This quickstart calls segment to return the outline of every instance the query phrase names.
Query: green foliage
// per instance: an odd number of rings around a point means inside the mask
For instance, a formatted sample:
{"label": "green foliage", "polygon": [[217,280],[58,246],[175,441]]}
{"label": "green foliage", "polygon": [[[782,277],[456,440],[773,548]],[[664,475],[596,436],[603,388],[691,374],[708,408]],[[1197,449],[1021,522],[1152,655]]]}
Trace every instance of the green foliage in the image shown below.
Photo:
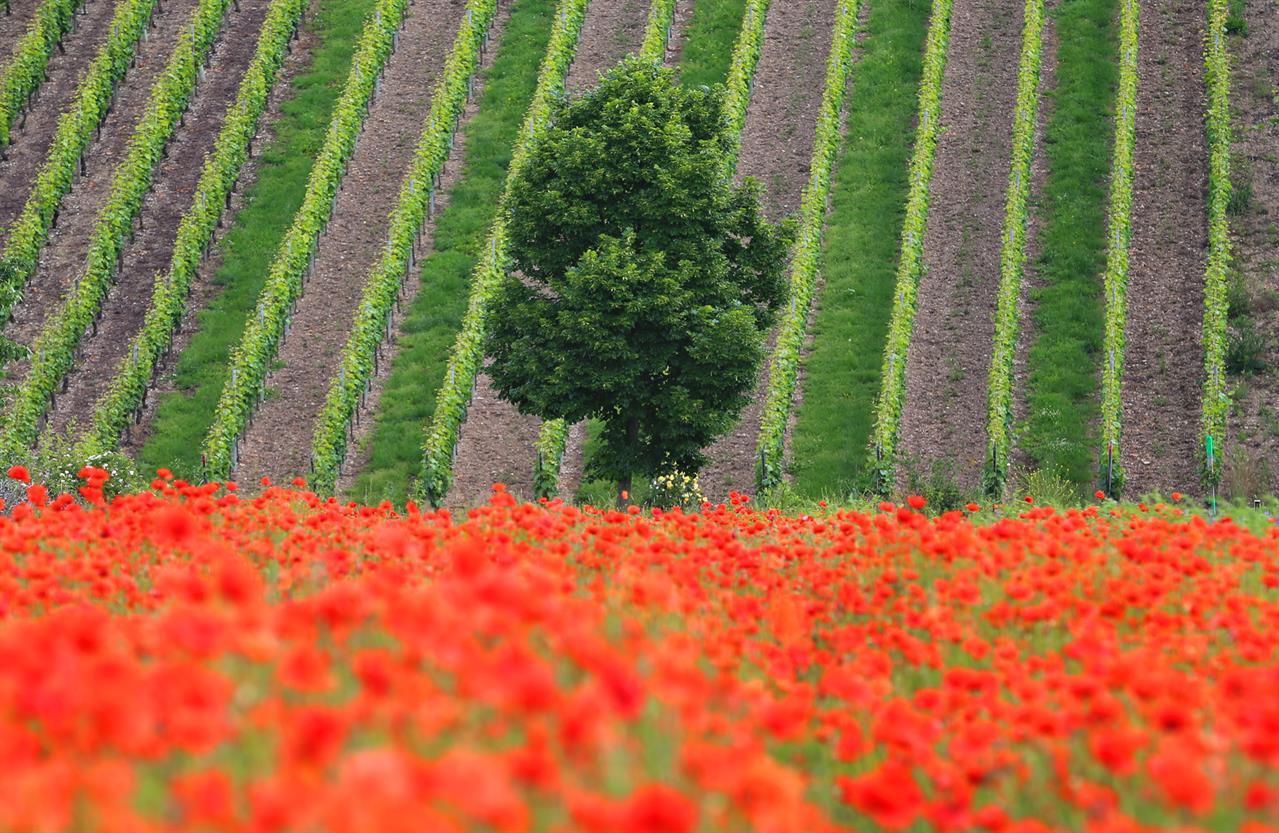
{"label": "green foliage", "polygon": [[12,60],[0,73],[0,149],[8,145],[13,124],[38,88],[46,79],[46,68],[56,48],[60,48],[61,41],[72,29],[75,16],[86,0],[45,0],[36,10],[35,17],[14,51]]}
{"label": "green foliage", "polygon": [[1100,278],[1105,266],[1106,226],[1105,208],[1107,175],[1114,124],[1111,117],[1117,77],[1117,0],[1071,0],[1052,9],[1056,30],[1056,76],[1043,142],[1047,174],[1037,206],[1039,256],[1035,266],[1038,285],[1032,292],[1033,325],[1025,375],[1027,418],[1014,442],[1037,468],[1056,470],[1073,482],[1094,489],[1098,384],[1104,317]]}
{"label": "green foliage", "polygon": [[782,481],[785,433],[799,376],[800,356],[806,334],[808,315],[817,279],[833,169],[841,138],[841,117],[847,90],[859,8],[857,0],[839,3],[827,66],[823,96],[818,116],[809,179],[802,198],[799,231],[791,255],[789,289],[790,305],[781,318],[771,359],[766,394],[757,446],[756,491],[762,493],[778,487]]}
{"label": "green foliage", "polygon": [[125,248],[132,238],[134,226],[168,144],[193,97],[196,85],[232,0],[202,0],[194,11],[189,28],[181,33],[166,66],[152,86],[148,103],[128,143],[126,155],[113,174],[107,201],[95,221],[87,256],[87,267],[46,322],[31,349],[31,364],[0,423],[0,436],[4,437],[0,455],[10,455],[34,441],[56,388],[73,365],[82,337],[99,316],[117,274]]}
{"label": "green foliage", "polygon": [[1231,211],[1232,193],[1230,168],[1231,138],[1229,95],[1229,61],[1226,40],[1230,0],[1209,0],[1206,31],[1205,74],[1208,97],[1206,124],[1209,159],[1208,228],[1208,248],[1204,287],[1204,312],[1202,328],[1205,367],[1200,448],[1204,450],[1202,461],[1205,480],[1215,484],[1221,477],[1221,467],[1206,457],[1206,437],[1213,437],[1219,449],[1224,443],[1230,404],[1226,377],[1231,365],[1244,369],[1254,369],[1265,344],[1250,328],[1228,335],[1230,267],[1229,215]]}
{"label": "green foliage", "polygon": [[691,472],[703,463],[702,449],[729,427],[746,402],[762,356],[764,336],[785,291],[783,279],[788,230],[770,225],[760,212],[758,183],[733,187],[723,173],[736,136],[721,129],[722,91],[679,87],[672,71],[635,59],[613,70],[586,96],[553,107],[553,124],[539,139],[509,193],[512,266],[525,277],[505,276],[496,297],[486,349],[493,360],[490,372],[497,389],[524,411],[571,422],[594,416],[605,422],[595,468],[613,479],[626,480],[633,471],[652,477],[672,467]]}
{"label": "green foliage", "polygon": [[271,125],[272,136],[256,160],[257,178],[218,247],[221,262],[213,281],[221,290],[197,316],[197,330],[179,357],[174,380],[177,390],[158,399],[156,415],[139,459],[147,470],[166,466],[187,479],[199,477],[201,441],[211,423],[215,405],[227,374],[228,357],[263,286],[271,260],[305,195],[308,176],[322,142],[367,15],[376,0],[316,0],[314,18],[308,26],[318,42],[308,50],[308,67],[294,78],[280,106],[281,114]]}
{"label": "green foliage", "polygon": [[741,30],[747,4],[744,0],[699,0],[694,5],[694,12],[684,32],[679,67],[682,83],[691,86],[709,86],[725,82],[735,46]]}
{"label": "green foliage", "polygon": [[831,211],[824,236],[821,268],[823,285],[812,329],[812,345],[806,358],[802,402],[797,411],[790,464],[797,491],[811,499],[861,492],[868,486],[864,478],[875,397],[881,380],[880,367],[892,305],[899,238],[908,190],[909,134],[913,127],[930,6],[926,0],[889,0],[871,3],[858,58],[853,67],[846,133],[831,185]]}
{"label": "green foliage", "polygon": [[983,484],[987,495],[998,496],[1003,493],[1012,443],[1013,399],[1013,369],[1020,322],[1019,306],[1026,254],[1028,209],[1037,120],[1044,12],[1044,0],[1026,0],[1016,102],[1013,119],[1012,155],[1002,235],[1000,279],[996,310],[992,361],[989,378],[987,439],[990,452],[988,466],[984,467]]}
{"label": "green foliage", "polygon": [[79,83],[75,99],[61,117],[44,163],[21,213],[11,228],[3,256],[22,266],[7,283],[0,284],[0,319],[4,319],[20,298],[22,289],[36,269],[38,255],[46,240],[64,196],[71,188],[85,151],[111,106],[115,87],[128,70],[139,41],[149,25],[151,16],[159,0],[123,0],[116,8],[111,24],[111,33],[96,55]]}
{"label": "green foliage", "polygon": [[318,241],[332,215],[340,185],[355,146],[382,71],[393,50],[394,38],[408,9],[408,0],[378,0],[361,36],[344,89],[334,109],[326,136],[309,176],[306,195],[278,249],[256,307],[257,314],[248,320],[240,341],[231,354],[229,372],[203,444],[204,474],[208,479],[226,479],[238,460],[238,442],[251,414],[265,392],[265,381],[308,272],[314,267],[314,256]]}
{"label": "green foliage", "polygon": [[936,146],[940,128],[941,92],[949,35],[952,0],[934,0],[925,49],[914,149],[909,169],[910,190],[906,201],[906,214],[901,235],[901,254],[898,266],[893,309],[886,340],[882,369],[882,381],[875,407],[873,474],[876,490],[884,494],[892,488],[895,475],[896,449],[905,394],[905,378],[908,349],[913,330],[917,289],[923,268],[923,249],[929,205],[929,192]]}
{"label": "green foliage", "polygon": [[[740,138],[751,96],[752,81],[762,47],[763,29],[770,0],[749,0],[740,19],[742,23],[729,57],[721,106],[721,130],[727,147],[722,156],[725,177],[731,177],[736,167]],[[543,423],[537,443],[538,453],[534,474],[535,484],[548,484],[557,480],[567,439],[568,424],[562,419],[551,419]],[[682,68],[685,72],[684,83],[689,86],[688,71],[699,73],[711,70],[718,48],[699,49],[701,57],[686,54]],[[709,4],[701,7],[702,16],[696,16],[690,28],[696,30],[710,20],[720,20],[726,11],[723,4]],[[650,38],[645,47],[644,61],[655,64],[658,53]],[[599,468],[591,459],[587,467],[596,472]],[[721,35],[715,40],[728,42],[728,38]]]}
{"label": "green foliage", "polygon": [[[500,208],[488,234],[486,250],[473,272],[467,309],[448,359],[447,375],[437,390],[435,409],[423,443],[417,495],[436,505],[443,499],[451,484],[453,462],[460,430],[465,418],[483,359],[483,347],[490,304],[505,274],[509,261],[507,219],[506,212]],[[562,95],[564,82],[577,47],[586,9],[586,0],[560,0],[550,38],[529,109],[515,142],[500,201],[502,207],[508,202],[511,184],[517,179],[528,158],[530,144],[550,120],[553,100]]]}
{"label": "green foliage", "polygon": [[1126,297],[1131,220],[1137,77],[1138,24],[1139,12],[1137,0],[1121,0],[1119,55],[1120,66],[1115,123],[1115,140],[1111,174],[1108,229],[1108,251],[1103,283],[1106,308],[1102,362],[1100,485],[1108,495],[1121,495],[1124,476],[1120,461],[1122,414],[1121,386],[1123,374],[1126,319]]}
{"label": "green foliage", "polygon": [[146,392],[186,310],[191,283],[208,252],[232,190],[248,158],[249,144],[258,130],[267,105],[267,99],[291,40],[295,35],[309,0],[273,0],[266,16],[253,60],[240,84],[235,102],[231,105],[195,189],[195,197],[180,222],[167,272],[157,275],[150,304],[141,329],[132,341],[130,352],[117,369],[105,394],[95,405],[88,430],[78,446],[83,457],[114,448],[144,400]]}
{"label": "green foliage", "polygon": [[401,186],[399,200],[392,211],[385,253],[367,280],[351,332],[340,359],[339,366],[316,425],[312,454],[312,488],[330,492],[334,487],[347,450],[348,429],[378,367],[378,353],[390,326],[391,314],[416,257],[423,228],[432,211],[436,184],[452,147],[480,60],[480,54],[496,9],[496,0],[470,0],[465,18],[446,63],[410,168]]}
{"label": "green foliage", "polygon": [[369,460],[356,479],[351,495],[371,504],[386,499],[403,503],[421,463],[422,428],[431,418],[454,338],[465,315],[470,276],[485,245],[500,197],[515,141],[537,85],[538,65],[546,53],[556,7],[555,0],[515,0],[491,65],[484,73],[483,91],[475,115],[462,127],[464,152],[460,175],[450,191],[448,205],[436,218],[430,254],[421,264],[419,276],[420,289],[402,319],[386,387],[379,401],[369,445]]}

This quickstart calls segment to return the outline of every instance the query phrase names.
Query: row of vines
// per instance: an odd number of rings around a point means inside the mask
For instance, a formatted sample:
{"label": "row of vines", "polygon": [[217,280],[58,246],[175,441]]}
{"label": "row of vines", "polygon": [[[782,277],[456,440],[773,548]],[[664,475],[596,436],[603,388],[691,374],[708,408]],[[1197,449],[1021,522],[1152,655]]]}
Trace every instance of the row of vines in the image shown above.
{"label": "row of vines", "polygon": [[897,273],[894,302],[886,341],[879,394],[875,406],[875,423],[872,436],[876,490],[884,492],[891,488],[895,475],[895,454],[905,393],[906,360],[913,329],[917,290],[923,267],[923,251],[934,157],[940,129],[941,94],[949,35],[952,0],[934,0],[926,43],[920,90],[915,144],[909,168],[909,190],[901,239],[901,252]]}
{"label": "row of vines", "polygon": [[114,173],[107,202],[97,217],[88,251],[86,272],[75,283],[57,311],[52,314],[31,349],[31,367],[18,387],[0,425],[5,453],[14,454],[35,440],[40,424],[58,385],[73,365],[80,344],[88,328],[97,320],[122,262],[123,254],[166,148],[192,98],[232,0],[202,0],[194,12],[190,27],[181,35],[162,74],[152,86],[149,102],[129,141],[127,154]]}
{"label": "row of vines", "polygon": [[[763,32],[770,0],[748,0],[738,38],[735,43],[725,85],[726,89],[723,114],[724,131],[731,141],[724,162],[727,176],[731,176],[736,167],[741,136],[750,102],[755,72],[763,45]],[[549,496],[555,493],[567,441],[568,426],[562,419],[555,419],[544,422],[537,441],[534,477],[534,490],[540,496]],[[644,56],[656,60],[661,57],[656,48],[646,39]],[[654,34],[650,26],[649,35]]]}
{"label": "row of vines", "polygon": [[380,0],[361,35],[349,74],[308,181],[306,196],[280,245],[257,303],[256,313],[247,323],[241,339],[231,354],[228,374],[203,445],[204,475],[211,479],[227,478],[238,461],[239,442],[253,412],[265,392],[265,382],[280,343],[287,330],[292,311],[314,266],[316,249],[332,215],[339,189],[385,66],[394,49],[398,33],[409,5],[408,0]]}
{"label": "row of vines", "polygon": [[989,378],[987,433],[990,463],[984,470],[983,479],[986,493],[997,496],[1004,490],[1012,448],[1013,394],[1013,372],[1020,320],[1019,308],[1026,256],[1031,168],[1034,159],[1044,18],[1044,0],[1026,0],[1016,102],[1013,116],[1011,162],[1001,243],[1000,278],[996,308],[992,360]]}
{"label": "row of vines", "polygon": [[1226,45],[1226,29],[1229,16],[1229,0],[1209,0],[1205,59],[1208,102],[1206,122],[1209,158],[1208,225],[1208,248],[1204,290],[1203,344],[1205,355],[1205,378],[1202,407],[1202,447],[1204,451],[1204,475],[1208,483],[1215,485],[1222,475],[1213,444],[1222,442],[1231,402],[1226,387],[1225,359],[1227,346],[1227,301],[1230,260],[1230,245],[1227,215],[1231,192],[1230,169],[1231,135],[1229,97],[1229,63]]}
{"label": "row of vines", "polygon": [[146,392],[186,310],[191,284],[210,247],[234,188],[249,157],[249,146],[261,123],[276,76],[283,63],[291,40],[295,37],[310,0],[273,0],[266,16],[253,59],[241,83],[196,186],[194,200],[181,220],[168,270],[157,276],[143,326],[132,342],[129,354],[115,373],[108,389],[95,405],[88,431],[78,444],[79,456],[86,458],[114,447],[144,403]]}
{"label": "row of vines", "polygon": [[[485,244],[485,252],[473,273],[468,307],[447,364],[447,374],[437,394],[435,412],[425,436],[419,481],[415,487],[416,495],[436,505],[443,500],[451,484],[453,463],[461,426],[465,419],[483,359],[483,343],[488,305],[508,265],[506,222],[500,208]],[[542,62],[534,95],[514,148],[506,177],[506,184],[513,182],[527,156],[532,139],[548,120],[552,97],[562,89],[577,47],[588,0],[560,0],[546,54]]]}
{"label": "row of vines", "polygon": [[84,166],[84,155],[97,130],[113,105],[116,86],[130,68],[139,42],[148,26],[160,0],[123,0],[114,13],[108,38],[97,54],[78,87],[75,101],[61,117],[44,164],[21,214],[13,225],[3,256],[17,267],[8,281],[0,285],[0,320],[5,319],[21,297],[26,282],[35,272],[38,256],[55,221],[62,201]]}
{"label": "row of vines", "polygon": [[1126,314],[1126,297],[1131,220],[1137,77],[1137,61],[1139,10],[1137,0],[1122,0],[1120,19],[1120,69],[1117,99],[1115,142],[1110,186],[1107,260],[1103,283],[1106,310],[1103,346],[1104,350],[1101,397],[1101,447],[1099,484],[1107,494],[1117,494],[1122,487],[1123,472],[1119,457],[1122,421],[1121,387],[1124,357]]}
{"label": "row of vines", "polygon": [[33,94],[46,79],[46,68],[56,49],[60,48],[64,37],[74,28],[75,17],[86,0],[45,0],[37,10],[36,15],[27,32],[19,42],[8,65],[0,76],[0,149],[8,145],[14,122],[31,103]]}
{"label": "row of vines", "polygon": [[316,425],[311,460],[313,487],[325,491],[333,490],[348,448],[348,431],[378,368],[380,351],[387,342],[393,314],[407,278],[419,255],[424,227],[432,215],[440,174],[453,146],[463,111],[473,88],[473,82],[496,10],[496,0],[469,0],[466,18],[458,33],[433,98],[426,124],[391,217],[385,252],[368,279],[334,379]]}
{"label": "row of vines", "polygon": [[775,348],[771,357],[767,388],[757,446],[756,489],[763,493],[782,483],[785,433],[797,384],[808,313],[817,281],[832,174],[841,138],[841,118],[847,91],[857,26],[858,1],[851,0],[839,4],[828,62],[823,96],[818,117],[809,180],[802,198],[799,231],[791,255],[790,304],[779,324]]}

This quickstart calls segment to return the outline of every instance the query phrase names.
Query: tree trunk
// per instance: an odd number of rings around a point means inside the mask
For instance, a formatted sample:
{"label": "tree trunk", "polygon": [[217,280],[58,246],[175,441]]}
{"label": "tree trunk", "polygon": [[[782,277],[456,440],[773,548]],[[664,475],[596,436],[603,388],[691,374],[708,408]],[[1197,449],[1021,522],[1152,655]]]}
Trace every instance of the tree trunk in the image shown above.
{"label": "tree trunk", "polygon": [[[618,480],[618,508],[624,507],[630,503],[633,478],[629,471]],[[627,444],[633,446],[638,442],[639,430],[639,422],[637,417],[630,417],[627,421]]]}

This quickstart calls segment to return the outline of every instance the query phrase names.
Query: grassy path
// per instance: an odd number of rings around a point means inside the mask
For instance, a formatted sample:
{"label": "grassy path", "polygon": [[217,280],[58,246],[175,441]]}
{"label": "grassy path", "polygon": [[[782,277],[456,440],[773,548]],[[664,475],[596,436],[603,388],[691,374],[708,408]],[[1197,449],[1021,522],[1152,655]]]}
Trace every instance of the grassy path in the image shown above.
{"label": "grassy path", "polygon": [[212,419],[213,409],[224,383],[228,358],[257,299],[278,244],[303,199],[314,156],[323,141],[330,115],[349,69],[355,44],[373,0],[318,0],[315,15],[304,27],[317,41],[311,51],[309,67],[292,81],[287,99],[281,103],[281,116],[271,127],[273,138],[256,161],[257,179],[247,192],[243,206],[217,250],[221,262],[213,279],[220,291],[197,316],[197,331],[180,355],[169,391],[161,395],[138,457],[142,470],[165,466],[184,476],[198,474],[200,444]]}
{"label": "grassy path", "polygon": [[1053,471],[1083,488],[1093,483],[1099,402],[1099,379],[1104,313],[1100,278],[1106,259],[1105,232],[1107,185],[1113,130],[1112,112],[1117,81],[1117,0],[1076,0],[1058,4],[1052,12],[1057,32],[1056,88],[1051,92],[1050,111],[1043,142],[1048,172],[1037,208],[1039,256],[1030,279],[1033,339],[1028,354],[1025,388],[1026,418],[1018,438],[1023,466]]}
{"label": "grassy path", "polygon": [[913,133],[924,45],[931,4],[922,0],[871,0],[862,51],[854,69],[844,145],[836,164],[823,260],[823,280],[811,329],[813,339],[801,382],[802,398],[793,435],[792,467],[796,488],[805,495],[841,494],[863,488],[868,441],[873,424],[873,406],[879,390],[884,343],[891,314],[904,206],[908,189],[907,168],[913,146],[902,138]]}

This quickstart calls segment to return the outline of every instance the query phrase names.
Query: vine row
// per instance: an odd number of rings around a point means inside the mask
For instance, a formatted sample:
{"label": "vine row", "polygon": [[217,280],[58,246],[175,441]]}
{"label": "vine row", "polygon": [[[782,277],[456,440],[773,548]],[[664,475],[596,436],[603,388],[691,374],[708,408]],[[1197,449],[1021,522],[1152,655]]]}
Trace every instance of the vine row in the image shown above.
{"label": "vine row", "polygon": [[1028,207],[1031,185],[1031,168],[1034,155],[1044,18],[1044,0],[1026,0],[1016,102],[1014,111],[1011,159],[1000,255],[1000,279],[996,309],[992,360],[988,386],[988,436],[989,465],[984,468],[983,480],[986,493],[996,496],[1001,494],[1005,485],[1012,443],[1013,397],[1012,375],[1020,322],[1018,303],[1021,296],[1027,245]]}
{"label": "vine row", "polygon": [[886,341],[879,394],[875,406],[875,422],[872,434],[873,473],[877,491],[886,492],[892,488],[895,475],[895,457],[905,390],[905,374],[908,349],[913,330],[918,283],[923,269],[923,247],[929,207],[930,187],[940,120],[941,92],[949,34],[952,0],[934,0],[926,42],[920,92],[915,144],[909,168],[909,189],[901,241],[901,254],[897,271],[894,303]]}
{"label": "vine row", "polygon": [[859,0],[847,0],[839,5],[827,67],[822,101],[817,122],[809,179],[801,201],[799,232],[791,254],[790,304],[781,319],[771,360],[756,453],[755,487],[761,494],[778,486],[782,483],[785,433],[792,408],[808,314],[819,270],[831,179],[841,139],[841,117],[845,103],[857,28]]}
{"label": "vine row", "polygon": [[1208,227],[1208,250],[1204,289],[1203,341],[1205,366],[1201,443],[1204,478],[1209,485],[1215,485],[1220,479],[1219,448],[1224,438],[1226,421],[1231,405],[1226,386],[1227,317],[1228,313],[1227,290],[1230,262],[1228,209],[1231,193],[1230,166],[1231,134],[1229,98],[1229,59],[1225,35],[1229,13],[1229,0],[1209,0],[1206,54],[1205,58],[1208,105],[1206,122],[1209,158]]}
{"label": "vine row", "polygon": [[[488,305],[504,274],[508,262],[506,222],[501,207],[487,238],[487,250],[474,270],[468,307],[449,359],[447,375],[437,394],[435,412],[425,435],[419,480],[414,489],[414,494],[438,506],[451,486],[452,470],[460,429],[465,417],[483,359],[483,339]],[[576,50],[588,0],[560,0],[546,54],[542,62],[533,99],[512,152],[501,201],[505,203],[507,191],[523,165],[533,138],[548,120],[552,97],[561,92]]]}
{"label": "vine row", "polygon": [[424,226],[433,214],[438,179],[450,153],[481,59],[481,53],[496,11],[496,0],[469,0],[466,19],[456,37],[437,88],[409,170],[401,186],[398,202],[391,214],[386,250],[365,284],[352,329],[316,425],[311,454],[312,488],[327,492],[333,490],[348,449],[348,431],[379,366],[380,351],[388,339],[393,310],[399,302],[403,286],[419,254]]}
{"label": "vine row", "polygon": [[0,77],[0,150],[8,145],[13,124],[22,112],[30,107],[34,93],[46,79],[46,69],[55,49],[61,49],[62,40],[74,27],[75,16],[87,0],[45,0],[37,10],[35,18],[14,51],[13,58]]}
{"label": "vine row", "polygon": [[1121,385],[1123,372],[1126,318],[1126,298],[1131,220],[1137,81],[1137,65],[1139,9],[1137,0],[1121,0],[1120,23],[1120,69],[1116,108],[1116,127],[1109,200],[1107,258],[1103,282],[1105,305],[1101,406],[1101,445],[1099,459],[1099,486],[1109,495],[1119,495],[1124,477],[1119,455],[1122,421]]}
{"label": "vine row", "polygon": [[5,320],[21,297],[23,288],[36,269],[38,255],[54,223],[62,200],[83,168],[85,151],[113,104],[116,86],[130,67],[139,41],[149,25],[160,0],[124,0],[115,10],[107,40],[98,52],[78,87],[75,101],[60,118],[51,146],[22,212],[11,228],[3,258],[15,266],[11,280],[0,284],[0,321]]}
{"label": "vine row", "polygon": [[168,270],[157,275],[148,310],[141,329],[131,343],[129,353],[112,378],[109,388],[95,405],[88,429],[77,445],[79,457],[85,458],[115,448],[132,419],[139,414],[155,373],[185,313],[191,283],[208,251],[242,170],[249,157],[250,144],[258,129],[280,68],[310,0],[273,0],[265,19],[252,62],[240,84],[235,102],[230,106],[211,153],[206,160],[191,205],[180,222]]}
{"label": "vine row", "polygon": [[209,480],[226,479],[238,461],[239,440],[258,402],[265,393],[265,381],[295,305],[313,268],[318,242],[332,216],[339,189],[371,103],[379,87],[381,74],[394,48],[398,32],[408,8],[408,0],[379,0],[362,32],[348,77],[308,180],[307,193],[273,260],[256,308],[230,358],[228,374],[202,447],[204,475]]}
{"label": "vine row", "polygon": [[42,419],[55,396],[55,389],[74,365],[79,346],[87,331],[100,317],[103,305],[122,264],[124,250],[133,235],[134,226],[166,149],[190,103],[233,0],[201,0],[193,15],[190,27],[181,34],[164,70],[151,88],[149,102],[129,141],[126,156],[114,172],[107,202],[96,219],[88,251],[86,270],[48,320],[31,349],[31,366],[18,387],[0,424],[6,451],[13,453],[35,441]]}

